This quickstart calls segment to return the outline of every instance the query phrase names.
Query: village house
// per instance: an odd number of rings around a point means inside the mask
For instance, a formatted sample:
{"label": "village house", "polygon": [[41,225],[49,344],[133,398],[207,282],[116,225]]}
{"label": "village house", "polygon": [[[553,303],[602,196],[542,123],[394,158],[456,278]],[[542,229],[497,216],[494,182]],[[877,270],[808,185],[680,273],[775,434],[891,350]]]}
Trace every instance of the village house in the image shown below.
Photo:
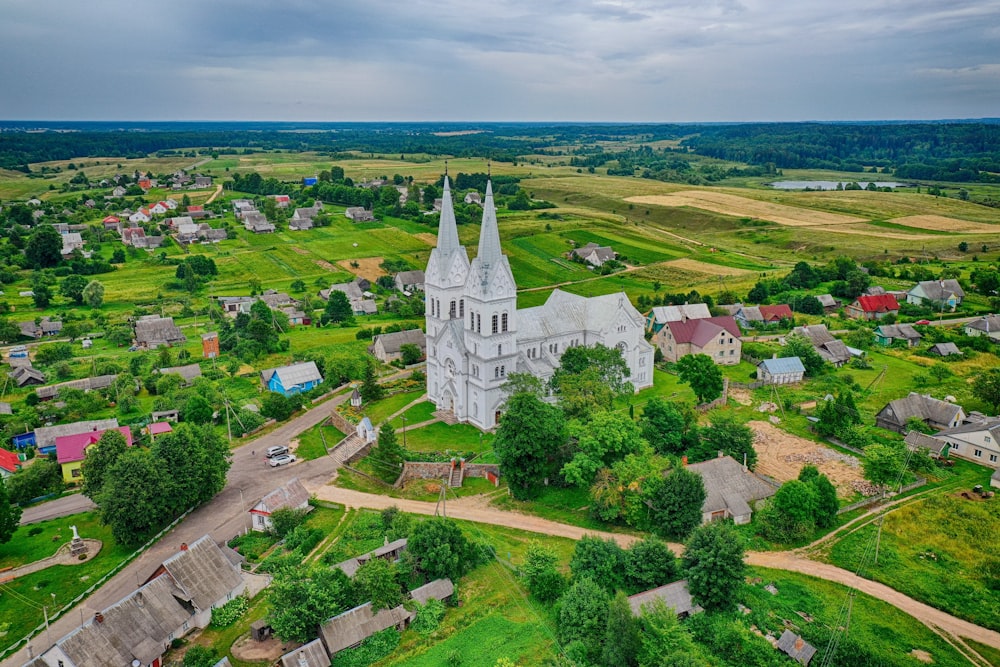
{"label": "village house", "polygon": [[86,392],[108,388],[114,383],[118,376],[117,374],[109,374],[105,375],[90,377],[77,380],[68,381],[46,386],[40,387],[36,390],[36,394],[41,401],[56,399],[62,389],[74,389]]}
{"label": "village house", "polygon": [[118,428],[119,424],[116,418],[90,420],[37,428],[32,432],[25,434],[27,437],[20,443],[16,443],[18,447],[25,445],[35,446],[40,454],[47,455],[56,451],[56,438],[63,436]]}
{"label": "village house", "polygon": [[420,348],[422,356],[426,354],[426,336],[420,328],[392,333],[380,334],[373,337],[373,342],[368,348],[368,352],[384,363],[389,363],[401,358],[401,347],[405,344],[413,344]]}
{"label": "village house", "polygon": [[276,207],[281,208],[289,208],[291,200],[289,195],[283,194],[276,194],[269,196],[274,200]]}
{"label": "village house", "polygon": [[[180,244],[190,244],[198,241],[199,229],[198,225],[192,222],[175,224],[175,230],[174,239]],[[190,221],[191,217],[186,219]]]}
{"label": "village house", "polygon": [[916,418],[935,429],[948,429],[959,427],[965,420],[966,416],[962,407],[950,402],[914,392],[910,392],[908,396],[893,400],[883,407],[876,416],[876,426],[903,434],[910,430],[907,425],[909,419]]}
{"label": "village house", "polygon": [[44,374],[29,365],[15,367],[8,375],[14,380],[15,384],[19,387],[44,384],[46,379]]}
{"label": "village house", "polygon": [[653,307],[646,318],[646,331],[655,333],[661,330],[668,322],[679,321],[687,319],[705,319],[712,316],[707,304],[701,303],[692,304],[657,306]]}
{"label": "village house", "polygon": [[885,346],[890,346],[899,341],[905,341],[908,347],[916,347],[920,343],[922,336],[911,324],[895,324],[891,325],[881,324],[876,327],[873,334],[876,342]]}
{"label": "village house", "polygon": [[815,298],[819,301],[823,308],[825,314],[829,314],[838,310],[841,306],[841,302],[829,294],[815,295]]}
{"label": "village house", "polygon": [[0,448],[0,478],[6,478],[18,471],[22,467],[20,459],[16,453],[2,448]]}
{"label": "village house", "polygon": [[170,374],[176,374],[182,378],[184,386],[191,386],[196,379],[202,376],[201,368],[199,364],[195,363],[194,364],[172,367],[159,368],[157,372],[162,376]]}
{"label": "village house", "polygon": [[372,299],[363,299],[359,300],[351,301],[352,310],[354,315],[362,316],[365,315],[373,315],[378,313],[377,303]]}
{"label": "village house", "polygon": [[767,483],[730,456],[726,456],[721,453],[719,457],[702,462],[688,465],[688,469],[702,477],[706,493],[706,497],[702,507],[702,523],[731,518],[738,525],[749,523],[753,509],[752,505],[775,494],[776,488]]}
{"label": "village house", "polygon": [[210,176],[196,175],[194,178],[193,188],[199,189],[203,188],[207,188],[212,186],[212,177]]}
{"label": "village house", "polygon": [[154,349],[161,346],[169,346],[175,343],[183,343],[186,339],[182,330],[174,324],[172,317],[162,317],[158,315],[147,315],[137,319],[134,324],[134,332],[137,345],[145,349]]}
{"label": "village house", "polygon": [[298,510],[305,512],[311,511],[313,507],[309,506],[309,494],[298,478],[294,478],[288,482],[265,496],[248,511],[251,516],[251,526],[253,531],[262,532],[270,532],[274,528],[270,517],[274,512],[281,509]]}
{"label": "village house", "polygon": [[156,215],[164,215],[171,210],[167,203],[162,201],[154,204],[149,207],[149,213]]}
{"label": "village house", "polygon": [[133,213],[128,218],[130,222],[137,223],[147,223],[151,221],[151,218],[149,210],[145,208],[141,208]]}
{"label": "village house", "polygon": [[482,206],[482,198],[480,192],[474,191],[466,194],[463,199],[464,203],[469,204],[474,204]]}
{"label": "village house", "polygon": [[279,661],[280,667],[329,667],[331,660],[321,639],[317,638],[283,655]]}
{"label": "village house", "polygon": [[119,198],[124,197],[127,193],[127,189],[121,186],[117,186],[112,190],[111,197],[114,198]]}
{"label": "village house", "polygon": [[277,368],[262,371],[261,376],[264,386],[270,391],[288,396],[308,391],[322,383],[323,379],[314,361],[308,361]]}
{"label": "village house", "polygon": [[880,320],[890,315],[899,315],[899,305],[894,295],[888,294],[860,296],[851,304],[846,307],[845,311],[848,317],[855,319],[874,320]]}
{"label": "village house", "polygon": [[265,233],[273,233],[276,229],[274,225],[268,221],[264,214],[257,211],[244,212],[242,217],[244,228],[256,234]]}
{"label": "village house", "polygon": [[569,253],[569,257],[576,257],[595,267],[601,267],[606,261],[617,259],[617,254],[611,247],[603,246],[591,242],[581,247],[575,248]]}
{"label": "village house", "polygon": [[1000,341],[1000,315],[990,314],[969,322],[964,325],[964,331],[967,336],[986,336],[995,341]]}
{"label": "village house", "polygon": [[346,217],[354,222],[374,221],[374,217],[373,212],[368,210],[363,207],[349,207],[345,209],[345,217]]}
{"label": "village house", "polygon": [[946,310],[953,312],[961,304],[966,294],[956,279],[945,279],[941,280],[920,281],[905,294],[907,303],[917,305],[929,305],[940,311]]}
{"label": "village house", "polygon": [[702,612],[703,608],[694,602],[687,585],[687,580],[679,580],[666,585],[632,595],[627,598],[633,615],[637,617],[642,614],[644,605],[648,605],[660,599],[669,608],[673,609],[679,619],[683,619],[693,614]]}
{"label": "village house", "polygon": [[943,429],[935,433],[934,437],[947,443],[950,448],[948,454],[995,468],[1000,468],[1000,417],[987,418],[976,413],[963,423]]}
{"label": "village house", "polygon": [[41,338],[44,336],[56,336],[60,334],[63,326],[61,321],[52,319],[47,316],[43,316],[37,323],[33,320],[30,321],[18,322],[18,326],[23,336],[31,338]]}
{"label": "village house", "polygon": [[320,290],[318,294],[323,301],[328,301],[332,292],[337,291],[343,292],[351,303],[352,302],[365,298],[359,279],[353,281],[348,283],[333,284],[329,288]]}
{"label": "village house", "polygon": [[102,225],[104,230],[109,231],[120,231],[121,225],[121,220],[117,216],[111,215],[102,219]]}
{"label": "village house", "polygon": [[767,385],[780,385],[800,382],[804,379],[805,369],[799,356],[765,359],[757,365],[757,379]]}
{"label": "village house", "polygon": [[235,215],[238,219],[242,219],[245,214],[251,212],[255,212],[257,211],[255,203],[253,201],[246,199],[234,199],[231,203]]}
{"label": "village house", "polygon": [[939,356],[944,357],[956,355],[961,356],[962,352],[954,342],[947,342],[945,343],[937,343],[928,348],[929,353]]}
{"label": "village house", "polygon": [[833,336],[824,324],[797,327],[793,329],[792,334],[801,335],[807,339],[822,358],[836,367],[841,367],[851,359],[852,354],[846,344]]}
{"label": "village house", "polygon": [[74,251],[78,250],[82,250],[86,242],[83,239],[80,233],[72,232],[68,232],[62,235],[62,246],[61,253],[64,258],[66,258],[73,254]]}
{"label": "village house", "polygon": [[731,365],[738,364],[741,358],[742,343],[739,328],[734,318],[727,315],[697,319],[691,319],[667,321],[661,329],[653,335],[653,343],[662,352],[665,362],[675,362],[685,356],[692,354],[705,354],[712,358],[713,362],[718,365]]}
{"label": "village house", "polygon": [[[123,244],[127,246],[140,247],[145,245],[146,236],[145,231],[142,227],[128,227],[121,230],[121,236]],[[142,244],[137,240],[142,239]]]}
{"label": "village house", "polygon": [[405,294],[411,294],[416,291],[423,291],[425,275],[423,270],[412,270],[397,273],[394,277],[393,282],[396,290]]}
{"label": "village house", "polygon": [[[61,467],[63,480],[67,483],[73,483],[82,481],[82,463],[86,455],[86,449],[97,444],[106,430],[96,430],[76,434],[59,436],[55,440],[57,460]],[[131,447],[133,443],[132,433],[129,425],[115,428],[126,438],[127,446]]]}

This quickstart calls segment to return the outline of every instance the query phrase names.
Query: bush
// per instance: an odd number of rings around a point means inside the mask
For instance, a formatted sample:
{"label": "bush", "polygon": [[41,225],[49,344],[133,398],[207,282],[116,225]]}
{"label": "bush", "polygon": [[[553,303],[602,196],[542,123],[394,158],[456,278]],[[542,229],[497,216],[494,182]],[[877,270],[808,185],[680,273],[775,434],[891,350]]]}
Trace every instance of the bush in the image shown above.
{"label": "bush", "polygon": [[225,628],[235,623],[249,608],[249,600],[246,596],[240,595],[221,606],[212,609],[211,616],[211,626],[217,628]]}
{"label": "bush", "polygon": [[417,633],[424,637],[431,635],[439,626],[442,619],[445,613],[445,604],[439,600],[432,598],[424,605],[417,608],[416,613],[416,617],[411,626]]}
{"label": "bush", "polygon": [[399,633],[393,628],[387,628],[368,637],[357,647],[340,652],[332,660],[331,667],[367,667],[372,664],[391,654],[399,644]]}
{"label": "bush", "polygon": [[315,547],[323,538],[324,534],[322,530],[317,528],[309,528],[303,525],[299,525],[292,530],[285,538],[285,547],[290,551],[295,551],[304,556],[311,552]]}

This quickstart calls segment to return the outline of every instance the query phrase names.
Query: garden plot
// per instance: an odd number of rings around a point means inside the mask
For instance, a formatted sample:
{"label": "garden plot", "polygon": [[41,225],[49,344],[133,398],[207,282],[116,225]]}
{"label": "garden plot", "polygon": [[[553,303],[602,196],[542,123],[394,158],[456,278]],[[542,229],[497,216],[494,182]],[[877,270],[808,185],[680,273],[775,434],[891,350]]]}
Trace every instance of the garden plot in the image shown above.
{"label": "garden plot", "polygon": [[809,464],[816,466],[820,472],[826,475],[837,489],[841,498],[853,497],[855,490],[854,483],[863,481],[863,472],[858,459],[806,439],[785,432],[765,421],[752,421],[747,424],[754,431],[755,437],[754,447],[757,452],[758,460],[755,471],[783,482],[797,478],[802,467]]}
{"label": "garden plot", "polygon": [[[340,267],[354,274],[362,277],[372,282],[376,281],[380,276],[387,275],[387,272],[379,265],[384,261],[384,257],[369,257],[367,258],[360,258],[353,260],[342,260],[337,263]],[[352,266],[352,263],[357,264],[357,267]]]}

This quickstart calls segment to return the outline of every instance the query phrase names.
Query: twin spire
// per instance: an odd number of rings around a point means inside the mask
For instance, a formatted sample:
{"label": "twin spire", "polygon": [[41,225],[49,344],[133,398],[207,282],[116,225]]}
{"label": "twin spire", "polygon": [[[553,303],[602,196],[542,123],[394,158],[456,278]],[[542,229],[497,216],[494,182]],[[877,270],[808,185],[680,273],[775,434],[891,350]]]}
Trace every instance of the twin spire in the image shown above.
{"label": "twin spire", "polygon": [[[485,197],[477,258],[485,268],[496,265],[500,262],[502,255],[491,181],[488,175]],[[460,247],[460,243],[457,230],[457,223],[455,217],[446,162],[442,198],[442,207],[439,225],[437,247],[445,255]]]}

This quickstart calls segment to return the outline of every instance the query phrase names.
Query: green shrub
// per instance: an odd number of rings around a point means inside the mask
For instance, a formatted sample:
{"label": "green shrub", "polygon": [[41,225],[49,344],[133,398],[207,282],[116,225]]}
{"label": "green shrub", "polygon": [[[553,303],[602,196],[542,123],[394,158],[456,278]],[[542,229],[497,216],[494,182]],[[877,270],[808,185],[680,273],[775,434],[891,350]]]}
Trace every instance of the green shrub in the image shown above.
{"label": "green shrub", "polygon": [[337,654],[332,661],[331,667],[367,667],[372,664],[391,654],[399,644],[399,633],[393,628],[388,628],[370,636],[355,648],[346,650]]}
{"label": "green shrub", "polygon": [[445,613],[445,607],[443,602],[432,598],[427,603],[416,610],[416,617],[411,624],[411,628],[415,630],[419,635],[426,637],[430,635],[438,628]]}
{"label": "green shrub", "polygon": [[233,599],[221,606],[212,609],[211,618],[211,625],[216,628],[224,628],[229,626],[236,622],[249,608],[249,599],[245,596],[241,595]]}

